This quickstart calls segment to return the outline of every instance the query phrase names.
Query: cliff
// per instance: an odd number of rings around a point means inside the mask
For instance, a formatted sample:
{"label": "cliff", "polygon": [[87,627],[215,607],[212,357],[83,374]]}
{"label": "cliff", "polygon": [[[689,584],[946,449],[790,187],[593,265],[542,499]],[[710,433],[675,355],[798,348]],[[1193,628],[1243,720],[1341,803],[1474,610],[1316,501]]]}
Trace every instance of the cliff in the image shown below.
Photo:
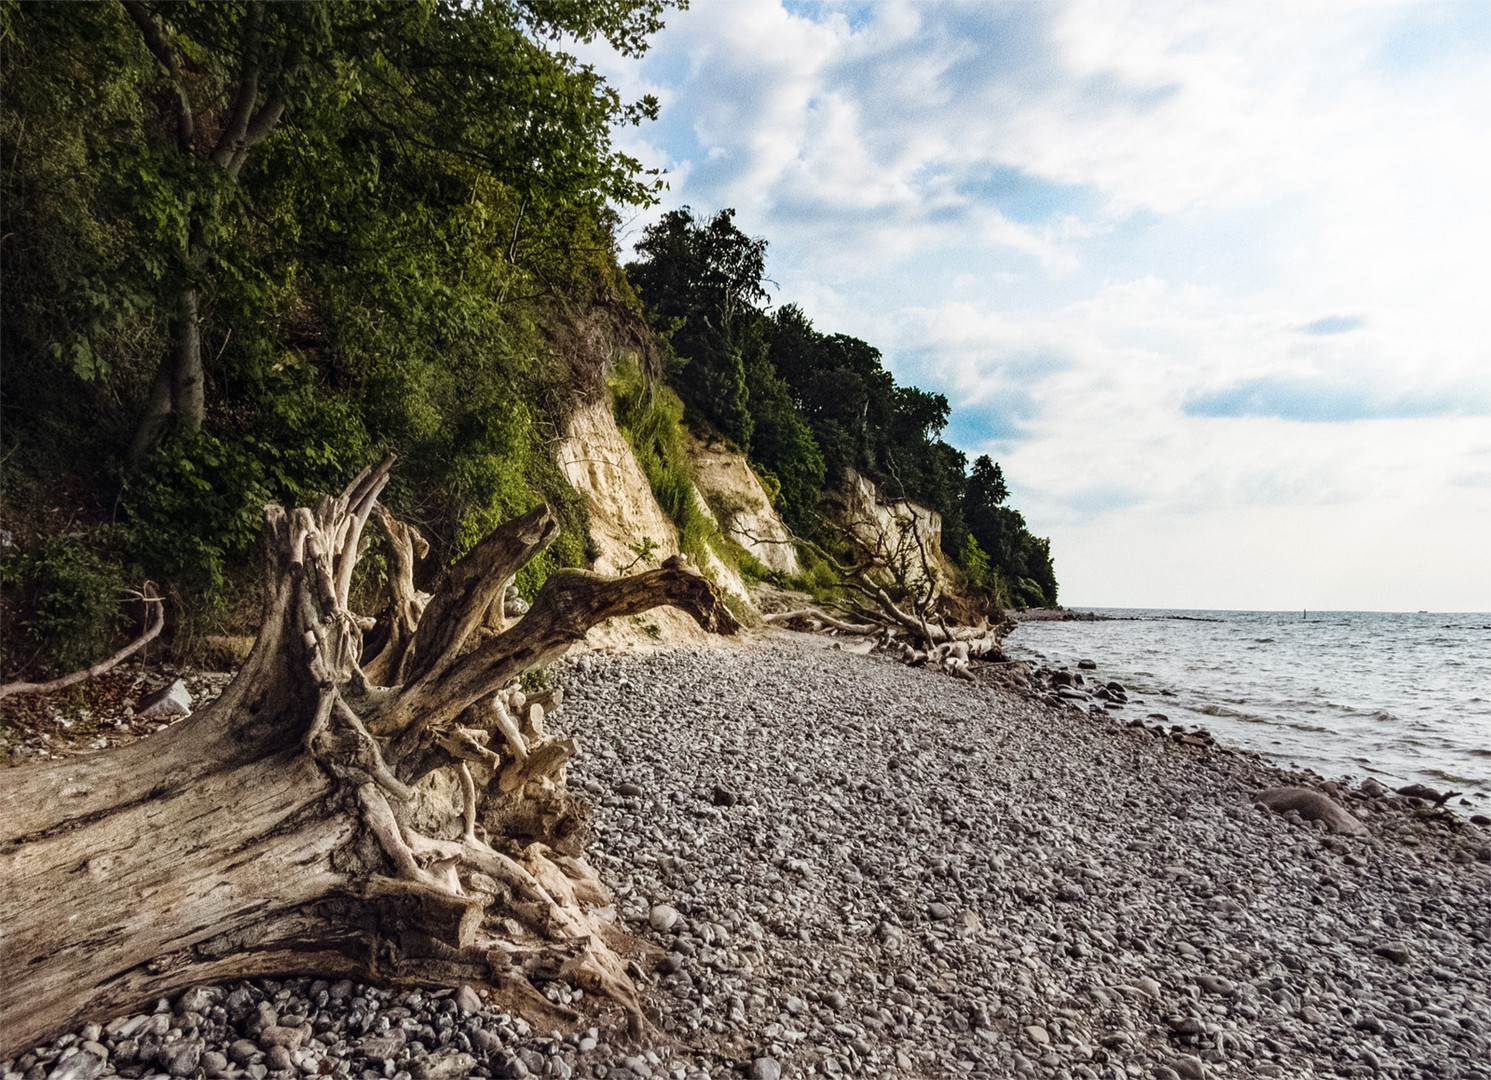
{"label": "cliff", "polygon": [[[594,571],[611,575],[639,571],[680,553],[678,530],[660,506],[630,444],[619,429],[609,401],[601,396],[574,411],[557,449],[557,461],[566,479],[587,502]],[[775,538],[790,539],[742,456],[720,447],[695,460],[700,464],[700,505],[709,513],[707,492],[751,493],[741,474],[749,476],[761,498],[750,503],[749,526]],[[621,625],[614,622],[594,629],[586,639],[593,647],[646,644],[650,641],[703,641],[706,637],[693,620],[671,608],[662,608]],[[698,560],[701,571],[729,597],[731,605],[749,616],[755,613],[746,585],[727,557],[709,547]],[[780,565],[786,563],[779,552],[773,556]]]}
{"label": "cliff", "polygon": [[797,575],[801,570],[792,536],[773,507],[769,496],[761,481],[744,456],[717,440],[706,442],[690,435],[688,442],[688,454],[694,468],[696,484],[702,499],[724,536],[738,545],[765,568],[789,575]]}

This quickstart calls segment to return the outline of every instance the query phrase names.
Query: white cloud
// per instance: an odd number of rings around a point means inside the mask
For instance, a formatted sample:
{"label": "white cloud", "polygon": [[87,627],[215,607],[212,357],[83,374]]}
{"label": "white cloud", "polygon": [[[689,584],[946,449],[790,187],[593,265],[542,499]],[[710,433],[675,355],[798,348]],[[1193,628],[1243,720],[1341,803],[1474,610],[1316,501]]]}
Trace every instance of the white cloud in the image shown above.
{"label": "white cloud", "polygon": [[[1491,402],[1491,202],[1491,17],[1474,4],[1308,2],[1284,6],[1072,0],[1062,3],[873,4],[857,23],[831,5],[791,14],[770,0],[738,0],[679,13],[642,64],[596,59],[630,93],[659,92],[665,115],[657,129],[622,134],[630,151],[673,170],[670,205],[735,206],[743,229],[770,239],[769,273],[824,328],[855,333],[880,346],[899,375],[950,395],[960,444],[1000,455],[1034,529],[1051,534],[1069,599],[1092,602],[1179,603],[1187,597],[1126,592],[1134,581],[1186,566],[1197,604],[1221,601],[1262,606],[1301,567],[1342,583],[1333,606],[1383,607],[1384,582],[1411,572],[1373,562],[1400,557],[1431,531],[1438,551],[1410,574],[1462,585],[1463,601],[1399,599],[1408,606],[1491,607],[1484,546],[1464,534],[1491,535],[1490,442],[1478,402]],[[1336,424],[1282,419],[1281,414],[1332,415],[1378,417]],[[1226,578],[1205,571],[1207,548],[1232,564]],[[1350,329],[1313,335],[1302,328],[1332,316]]]}

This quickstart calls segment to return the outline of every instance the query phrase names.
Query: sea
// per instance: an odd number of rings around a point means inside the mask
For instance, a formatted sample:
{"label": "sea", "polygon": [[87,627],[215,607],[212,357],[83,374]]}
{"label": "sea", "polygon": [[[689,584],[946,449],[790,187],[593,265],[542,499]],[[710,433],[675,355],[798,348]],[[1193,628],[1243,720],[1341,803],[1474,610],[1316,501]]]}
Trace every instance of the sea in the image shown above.
{"label": "sea", "polygon": [[1121,715],[1164,714],[1170,723],[1206,728],[1223,744],[1255,750],[1285,766],[1312,770],[1328,779],[1375,777],[1392,788],[1414,783],[1460,792],[1483,809],[1491,798],[1491,614],[1165,610],[1090,608],[1098,621],[1021,621],[1004,643],[1008,654],[1078,671],[1079,660],[1094,660],[1098,676],[1124,684],[1130,702]]}

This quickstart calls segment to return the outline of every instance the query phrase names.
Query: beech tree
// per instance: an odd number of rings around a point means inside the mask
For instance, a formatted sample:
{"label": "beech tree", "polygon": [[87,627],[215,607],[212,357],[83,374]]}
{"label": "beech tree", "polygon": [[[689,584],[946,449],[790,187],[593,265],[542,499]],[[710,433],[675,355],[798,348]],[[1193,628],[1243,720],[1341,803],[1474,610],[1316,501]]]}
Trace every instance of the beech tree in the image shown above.
{"label": "beech tree", "polygon": [[330,102],[354,100],[403,144],[456,156],[527,198],[599,190],[625,201],[646,201],[636,162],[611,152],[604,130],[612,122],[650,113],[650,103],[627,108],[588,71],[542,42],[567,36],[588,40],[605,35],[621,52],[639,53],[659,23],[664,0],[632,0],[606,5],[488,0],[474,4],[268,4],[263,0],[202,4],[119,0],[158,70],[140,89],[161,112],[140,182],[169,208],[168,226],[179,234],[171,286],[174,330],[171,348],[160,364],[129,448],[129,459],[137,463],[155,442],[167,417],[175,412],[188,433],[200,429],[205,413],[199,282],[236,262],[234,225],[224,208],[238,203],[238,214],[252,213],[252,193],[237,183],[252,154],[283,122],[316,125]]}
{"label": "beech tree", "polygon": [[[614,256],[617,210],[656,198],[658,178],[614,145],[617,129],[648,117],[656,103],[626,98],[575,55],[574,42],[601,38],[623,52],[640,53],[668,5],[662,0],[330,0],[308,3],[6,0],[0,7],[0,160],[0,450],[6,465],[7,528],[31,570],[0,583],[24,623],[6,648],[7,674],[51,675],[109,655],[116,641],[90,613],[115,606],[120,585],[155,580],[188,631],[237,612],[264,504],[302,505],[388,451],[402,463],[386,502],[421,525],[441,565],[462,554],[500,522],[545,500],[566,523],[565,536],[519,579],[526,596],[549,566],[583,561],[582,504],[564,482],[548,446],[577,397],[600,387],[605,363],[644,329]],[[66,618],[29,618],[38,601]]]}
{"label": "beech tree", "polygon": [[[737,625],[706,580],[683,561],[621,579],[571,569],[551,574],[525,615],[510,620],[502,602],[512,575],[554,540],[559,526],[545,505],[501,525],[448,570],[430,596],[409,604],[417,535],[378,510],[390,463],[383,463],[311,509],[265,508],[266,563],[263,623],[252,652],[223,695],[188,719],[134,744],[61,762],[8,769],[0,794],[0,920],[5,929],[6,978],[0,982],[0,1056],[7,1057],[87,1017],[111,1016],[192,984],[299,970],[395,985],[487,985],[529,1015],[564,1013],[531,987],[534,980],[559,977],[620,1003],[637,1033],[647,1024],[629,977],[606,941],[613,932],[594,912],[608,900],[578,843],[583,807],[565,791],[565,765],[579,748],[548,722],[557,691],[525,695],[519,677],[554,661],[598,622],[670,603],[713,632],[733,632]],[[364,526],[375,512],[394,540],[396,596],[380,627],[347,607]],[[368,672],[394,673],[394,685],[377,685]]]}

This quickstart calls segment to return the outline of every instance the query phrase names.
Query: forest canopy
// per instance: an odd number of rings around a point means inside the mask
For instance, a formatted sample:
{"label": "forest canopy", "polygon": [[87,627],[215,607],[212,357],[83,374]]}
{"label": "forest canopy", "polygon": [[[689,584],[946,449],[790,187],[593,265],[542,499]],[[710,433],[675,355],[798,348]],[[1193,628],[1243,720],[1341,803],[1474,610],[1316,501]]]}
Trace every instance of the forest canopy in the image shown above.
{"label": "forest canopy", "polygon": [[874,480],[889,497],[921,503],[942,515],[942,549],[954,556],[970,584],[988,589],[1005,606],[1055,606],[1058,592],[1048,540],[1031,535],[1022,514],[1006,504],[1009,493],[1000,466],[984,454],[969,465],[965,454],[942,439],[951,408],[945,396],[898,384],[873,345],[848,335],[819,331],[796,304],[767,309],[766,241],[741,233],[729,208],[705,218],[687,207],[664,214],[635,247],[640,258],[625,268],[667,349],[667,373],[694,422],[714,429],[745,451],[771,487],[779,489],[778,507],[799,536],[821,538],[820,504],[826,491],[839,487],[850,468]]}
{"label": "forest canopy", "polygon": [[[600,39],[635,54],[661,24],[663,0],[434,2],[6,3],[0,9],[6,91],[0,104],[3,200],[4,493],[8,539],[6,585],[25,599],[81,592],[118,604],[107,585],[147,575],[169,583],[206,622],[226,609],[233,574],[252,550],[266,502],[300,503],[392,450],[402,459],[385,499],[431,538],[442,566],[500,522],[546,498],[566,521],[565,537],[526,571],[529,591],[548,566],[584,561],[582,507],[558,475],[548,443],[577,382],[600,377],[584,352],[598,320],[625,334],[635,302],[614,258],[615,208],[655,200],[661,180],[612,146],[613,129],[654,115],[654,100],[627,101],[564,48],[565,41]],[[31,616],[10,643],[92,650],[116,628],[73,602]]]}

